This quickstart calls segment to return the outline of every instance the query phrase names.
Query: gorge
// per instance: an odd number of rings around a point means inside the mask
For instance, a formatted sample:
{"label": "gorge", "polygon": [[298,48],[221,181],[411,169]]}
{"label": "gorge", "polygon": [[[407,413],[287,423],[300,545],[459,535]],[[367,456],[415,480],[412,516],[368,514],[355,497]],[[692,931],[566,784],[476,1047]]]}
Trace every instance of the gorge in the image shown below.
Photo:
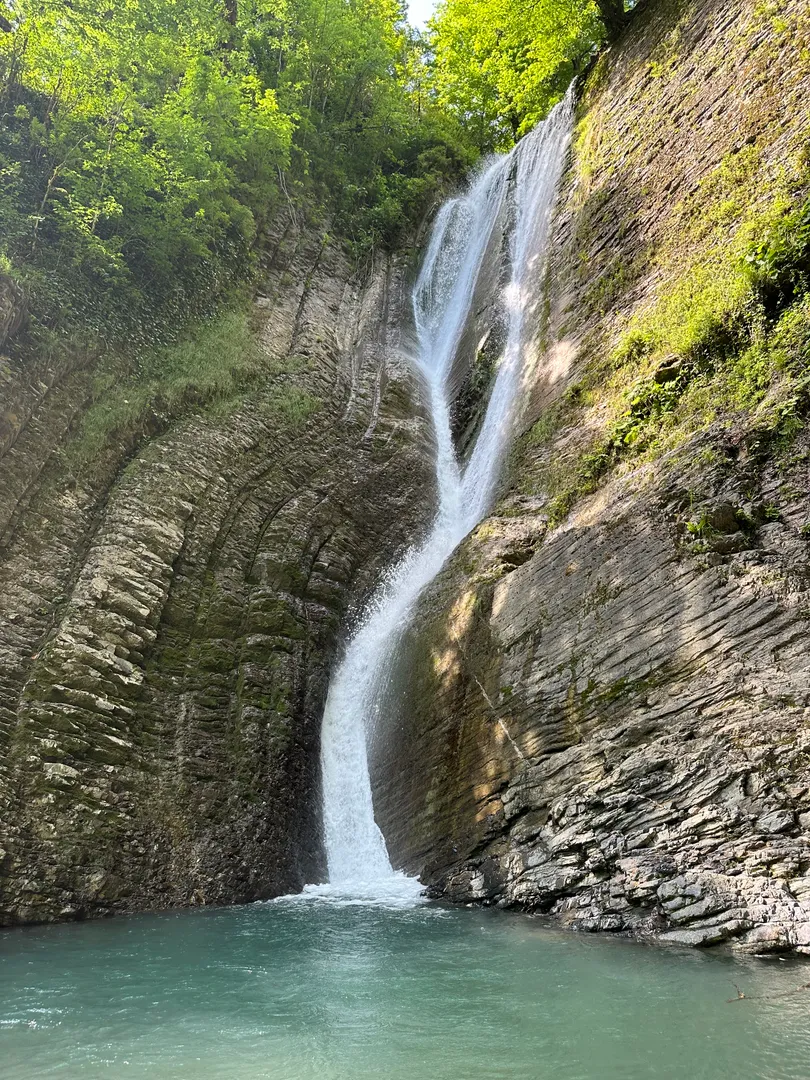
{"label": "gorge", "polygon": [[0,1063],[4,1080],[379,1080],[678,1080],[806,1080],[810,1050],[810,435],[810,7],[803,0],[444,0],[419,32],[396,0],[137,0],[114,6],[92,0],[0,0]]}
{"label": "gorge", "polygon": [[[160,391],[134,420],[98,427],[98,417],[132,373],[92,350],[14,352],[25,324],[25,294],[4,274],[0,510],[0,924],[11,925],[271,899],[323,882],[376,880],[392,866],[422,880],[430,896],[552,914],[569,926],[702,946],[728,941],[745,954],[801,954],[810,949],[807,597],[807,295],[802,261],[779,230],[806,201],[810,31],[804,3],[646,1],[572,91],[570,148],[562,107],[437,211],[426,250],[375,251],[360,272],[337,242],[283,206],[267,227],[250,315],[220,314],[207,326],[214,357],[230,342],[257,370],[224,401],[208,401],[191,378],[177,401]],[[365,786],[342,804],[346,775]],[[373,724],[367,773],[363,720]]]}

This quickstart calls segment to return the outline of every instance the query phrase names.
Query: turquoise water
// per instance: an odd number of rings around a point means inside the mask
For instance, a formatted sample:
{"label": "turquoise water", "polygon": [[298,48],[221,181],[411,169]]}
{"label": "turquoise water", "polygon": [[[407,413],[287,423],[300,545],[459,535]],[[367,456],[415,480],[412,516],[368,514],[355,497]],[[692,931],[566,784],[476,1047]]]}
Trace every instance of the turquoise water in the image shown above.
{"label": "turquoise water", "polygon": [[[469,1080],[671,1080],[806,1080],[810,1075],[810,992],[794,989],[810,980],[808,965],[673,950],[558,932],[537,920],[497,912],[424,906],[401,911],[311,902],[162,915],[0,933],[0,1076],[5,1080],[94,1077],[202,1080]],[[735,983],[748,996],[735,1002]]]}

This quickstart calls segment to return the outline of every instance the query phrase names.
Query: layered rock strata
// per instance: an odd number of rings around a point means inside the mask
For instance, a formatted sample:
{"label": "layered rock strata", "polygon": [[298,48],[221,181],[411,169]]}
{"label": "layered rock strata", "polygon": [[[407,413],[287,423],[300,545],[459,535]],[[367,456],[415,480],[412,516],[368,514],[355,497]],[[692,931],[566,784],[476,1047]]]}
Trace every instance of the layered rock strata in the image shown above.
{"label": "layered rock strata", "polygon": [[[386,740],[378,800],[389,844],[407,869],[420,872],[435,894],[459,901],[480,900],[553,913],[578,928],[660,934],[665,941],[706,945],[731,938],[754,951],[806,949],[810,944],[810,664],[807,647],[810,604],[810,551],[801,530],[810,514],[806,503],[770,523],[765,512],[787,479],[754,461],[738,462],[708,478],[716,496],[705,505],[721,525],[709,551],[698,553],[686,527],[695,483],[706,491],[706,473],[695,468],[623,481],[544,538],[542,521],[496,517],[476,532],[427,597],[410,640],[408,700]],[[806,463],[792,479],[807,484]]]}
{"label": "layered rock strata", "polygon": [[189,408],[170,418],[155,410],[134,436],[112,437],[90,464],[74,476],[69,450],[93,397],[94,360],[86,355],[56,366],[40,355],[6,362],[0,537],[0,924],[188,904],[245,901],[295,890],[322,872],[318,787],[318,729],[339,626],[430,512],[430,435],[418,406],[418,390],[400,353],[407,311],[403,266],[381,261],[361,287],[341,255],[291,226],[268,249],[266,273],[251,313],[268,372],[257,384],[219,409]]}
{"label": "layered rock strata", "polygon": [[[542,496],[521,495],[522,471],[534,467],[531,448],[516,459],[498,513],[477,528],[427,594],[407,639],[401,680],[391,693],[389,728],[375,742],[375,800],[395,862],[421,875],[435,895],[552,913],[576,928],[652,934],[672,943],[699,945],[729,940],[749,952],[810,951],[810,497],[810,445],[803,434],[779,454],[740,416],[731,426],[721,421],[659,460],[642,466],[579,501],[565,521],[550,528]],[[668,280],[655,251],[683,247],[684,200],[723,162],[754,147],[760,176],[776,174],[810,137],[806,108],[810,27],[805,4],[650,2],[586,84],[571,169],[561,194],[548,270],[548,318],[538,330],[541,358],[532,376],[528,424],[561,399],[599,349],[607,354],[629,318],[666,293]],[[578,446],[587,434],[574,428],[559,435],[552,452]]]}

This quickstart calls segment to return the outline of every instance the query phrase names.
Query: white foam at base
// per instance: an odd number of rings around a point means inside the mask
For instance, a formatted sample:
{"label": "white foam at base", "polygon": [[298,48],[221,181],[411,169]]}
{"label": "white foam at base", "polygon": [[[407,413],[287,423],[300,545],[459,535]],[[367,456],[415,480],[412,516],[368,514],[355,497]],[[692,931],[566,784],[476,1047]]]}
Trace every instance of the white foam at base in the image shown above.
{"label": "white foam at base", "polygon": [[335,883],[310,884],[305,886],[302,892],[278,897],[263,903],[301,903],[324,904],[339,907],[371,907],[385,909],[409,909],[428,902],[421,884],[417,878],[409,876],[400,871],[396,871],[385,877],[368,880],[353,880]]}

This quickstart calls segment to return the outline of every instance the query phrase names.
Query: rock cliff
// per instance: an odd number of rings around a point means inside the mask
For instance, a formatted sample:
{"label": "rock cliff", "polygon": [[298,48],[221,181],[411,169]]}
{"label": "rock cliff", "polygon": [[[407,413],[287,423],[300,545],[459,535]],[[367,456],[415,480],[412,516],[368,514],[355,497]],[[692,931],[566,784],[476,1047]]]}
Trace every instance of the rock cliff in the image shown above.
{"label": "rock cliff", "polygon": [[[810,20],[803,0],[642,0],[624,35],[584,78],[570,166],[560,194],[524,391],[526,411],[498,504],[427,592],[408,635],[373,752],[375,807],[395,862],[421,875],[435,895],[549,912],[578,929],[627,931],[687,945],[730,941],[751,952],[810,951],[810,511],[807,364],[810,359],[810,303],[777,264],[779,224],[810,188]],[[338,249],[288,223],[267,243],[262,283],[250,310],[251,379],[213,398],[191,381],[130,406],[128,360],[78,346],[26,349],[24,297],[0,275],[0,633],[0,924],[262,898],[294,890],[322,873],[317,767],[318,731],[330,668],[343,632],[382,570],[425,525],[431,514],[430,434],[401,347],[408,332],[404,260],[382,260],[358,283]],[[454,433],[461,452],[470,447],[501,340],[499,290],[504,264],[497,235],[455,369]],[[772,283],[754,303],[745,283],[755,270]]]}
{"label": "rock cliff", "polygon": [[[502,500],[433,585],[408,636],[402,678],[391,694],[389,727],[375,743],[375,798],[381,825],[398,864],[423,875],[434,895],[549,912],[578,929],[628,931],[692,946],[729,940],[749,952],[810,951],[810,496],[807,402],[801,383],[810,354],[807,335],[787,339],[773,383],[743,408],[727,389],[780,336],[779,317],[792,298],[782,293],[743,348],[730,314],[694,329],[706,310],[718,311],[718,284],[761,256],[757,214],[782,197],[779,213],[807,191],[810,20],[804,2],[649,1],[585,82],[571,164],[556,213],[555,240],[547,271],[548,309],[536,332],[540,358],[527,385],[526,433],[516,447]],[[677,331],[688,343],[651,352],[647,345]],[[639,380],[616,400],[615,372]],[[798,388],[780,398],[787,371],[798,371]],[[797,302],[791,325],[804,327],[805,309]]]}
{"label": "rock cliff", "polygon": [[[3,360],[2,472],[0,518],[0,924],[188,904],[245,901],[295,890],[322,872],[318,811],[318,727],[340,625],[430,511],[430,437],[407,366],[400,355],[405,314],[404,264],[381,260],[361,286],[338,251],[290,225],[268,244],[263,282],[253,303],[251,347],[260,349],[258,375],[248,390],[211,405],[196,401],[193,389],[170,408],[157,398],[125,432],[107,422],[105,438],[90,457],[73,454],[97,398],[101,358],[79,352],[57,360],[40,351]],[[20,329],[19,297],[3,292],[3,330]]]}

